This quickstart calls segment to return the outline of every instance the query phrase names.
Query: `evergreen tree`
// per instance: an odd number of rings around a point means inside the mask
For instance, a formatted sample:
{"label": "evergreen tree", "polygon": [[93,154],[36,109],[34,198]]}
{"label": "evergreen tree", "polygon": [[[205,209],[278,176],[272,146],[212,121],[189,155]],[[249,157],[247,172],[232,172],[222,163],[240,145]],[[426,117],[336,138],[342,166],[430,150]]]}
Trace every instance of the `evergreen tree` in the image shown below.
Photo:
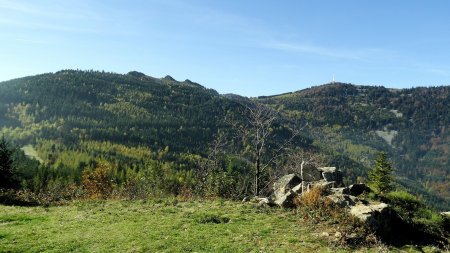
{"label": "evergreen tree", "polygon": [[4,188],[7,189],[16,187],[13,170],[12,151],[10,150],[8,142],[6,141],[4,137],[3,136],[0,140],[0,188]]}
{"label": "evergreen tree", "polygon": [[374,167],[369,173],[369,185],[374,192],[378,194],[384,194],[389,192],[394,189],[393,182],[393,169],[392,165],[388,160],[387,156],[385,152],[381,152],[377,154]]}

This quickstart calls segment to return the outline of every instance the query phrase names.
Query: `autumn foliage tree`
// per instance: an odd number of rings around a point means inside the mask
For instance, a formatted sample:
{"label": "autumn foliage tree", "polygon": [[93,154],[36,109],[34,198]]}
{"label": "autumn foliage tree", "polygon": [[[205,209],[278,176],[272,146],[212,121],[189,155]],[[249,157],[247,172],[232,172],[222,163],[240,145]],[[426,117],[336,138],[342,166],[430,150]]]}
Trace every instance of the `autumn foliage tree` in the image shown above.
{"label": "autumn foliage tree", "polygon": [[95,199],[99,198],[104,199],[108,198],[111,194],[113,189],[113,182],[110,171],[111,173],[110,165],[104,161],[98,163],[96,167],[93,171],[87,170],[83,170],[82,181],[83,187],[85,190],[88,198]]}

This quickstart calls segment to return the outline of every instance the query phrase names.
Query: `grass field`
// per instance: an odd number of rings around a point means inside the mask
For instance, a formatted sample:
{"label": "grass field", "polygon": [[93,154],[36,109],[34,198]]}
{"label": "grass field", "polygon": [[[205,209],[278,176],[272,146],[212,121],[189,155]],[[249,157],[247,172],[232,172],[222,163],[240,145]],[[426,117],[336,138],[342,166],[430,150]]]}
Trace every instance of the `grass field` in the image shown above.
{"label": "grass field", "polygon": [[[304,223],[291,212],[278,209],[258,209],[254,205],[227,201],[197,201],[179,202],[173,199],[146,201],[94,201],[74,202],[65,206],[43,207],[22,207],[0,206],[0,252],[349,252],[355,249],[337,248],[323,238],[313,225]],[[371,248],[371,252],[378,252],[378,248]],[[370,251],[367,249],[356,249],[361,252]],[[411,249],[405,252],[415,251]]]}

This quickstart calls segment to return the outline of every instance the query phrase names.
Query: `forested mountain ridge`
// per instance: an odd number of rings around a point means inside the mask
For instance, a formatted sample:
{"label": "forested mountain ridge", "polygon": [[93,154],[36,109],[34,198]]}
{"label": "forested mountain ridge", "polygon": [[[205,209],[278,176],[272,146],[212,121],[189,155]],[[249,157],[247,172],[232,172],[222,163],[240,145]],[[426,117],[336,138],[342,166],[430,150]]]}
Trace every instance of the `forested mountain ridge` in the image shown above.
{"label": "forested mountain ridge", "polygon": [[[40,132],[45,132],[46,138],[55,139],[59,137],[58,133],[64,132],[64,137],[60,139],[68,145],[73,138],[116,142],[124,144],[143,145],[153,147],[164,147],[170,144],[170,148],[176,150],[188,148],[200,149],[205,146],[205,142],[217,129],[211,128],[221,115],[222,106],[227,106],[216,92],[205,88],[188,80],[180,83],[173,80],[170,76],[160,79],[152,78],[136,72],[130,72],[127,76],[101,72],[88,72],[67,70],[51,74],[47,74],[18,79],[2,83],[0,98],[2,102],[1,114],[3,126],[17,127],[21,126],[26,130],[22,137],[24,142],[26,137],[35,138],[32,132],[37,130],[30,127],[38,123]],[[153,126],[164,132],[156,134],[143,133]],[[171,140],[177,138],[177,144]],[[54,134],[48,129],[55,129]]]}
{"label": "forested mountain ridge", "polygon": [[445,203],[448,209],[450,198],[450,90],[449,86],[403,89],[389,89],[384,87],[362,86],[340,83],[328,84],[285,94],[267,97],[259,97],[260,101],[284,111],[289,117],[296,118],[301,117],[309,122],[311,135],[315,139],[333,149],[369,166],[375,150],[383,150],[387,152],[395,164],[397,176],[401,178],[400,183],[410,189],[416,189],[417,193],[422,194],[422,187],[428,191],[443,198],[436,201]]}
{"label": "forested mountain ridge", "polygon": [[[126,167],[138,171],[147,166],[148,161],[169,161],[169,166],[158,164],[163,170],[166,166],[185,172],[172,176],[179,181],[188,180],[192,160],[207,156],[209,145],[219,133],[228,137],[231,143],[233,134],[227,118],[231,115],[239,116],[241,102],[260,102],[277,109],[279,118],[274,127],[275,143],[287,138],[289,127],[302,129],[301,136],[296,145],[312,148],[327,154],[329,165],[338,165],[353,180],[366,174],[372,163],[374,154],[379,150],[386,150],[395,163],[401,184],[425,197],[428,201],[443,209],[449,209],[449,151],[450,135],[448,131],[450,115],[448,107],[449,102],[449,87],[444,87],[395,90],[378,87],[334,83],[276,96],[249,99],[234,95],[221,95],[192,81],[179,82],[168,76],[159,79],[134,71],[124,75],[94,71],[63,70],[58,72],[16,79],[0,83],[0,132],[21,146],[32,144],[37,154],[54,172],[65,171],[63,176],[79,182],[83,170],[90,167],[95,157],[113,161],[120,177],[126,177]],[[237,146],[233,153],[246,152],[246,147]],[[235,168],[233,158],[229,158],[228,169]]]}

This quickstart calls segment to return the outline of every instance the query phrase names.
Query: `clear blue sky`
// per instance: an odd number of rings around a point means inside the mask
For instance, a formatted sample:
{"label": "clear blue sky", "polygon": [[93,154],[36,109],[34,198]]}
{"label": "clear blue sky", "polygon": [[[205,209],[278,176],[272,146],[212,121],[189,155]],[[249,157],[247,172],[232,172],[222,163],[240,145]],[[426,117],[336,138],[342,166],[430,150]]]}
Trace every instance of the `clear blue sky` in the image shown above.
{"label": "clear blue sky", "polygon": [[47,72],[53,72],[63,69],[90,69],[126,73],[131,70],[137,70],[155,77],[170,75],[179,80],[190,79],[222,93],[234,93],[249,96],[267,95],[293,91],[329,82],[335,73],[337,81],[399,88],[450,84],[450,1],[378,0],[374,1],[346,0],[315,1],[237,0],[145,0],[140,1],[92,0],[44,0],[40,1],[0,0],[0,81]]}

